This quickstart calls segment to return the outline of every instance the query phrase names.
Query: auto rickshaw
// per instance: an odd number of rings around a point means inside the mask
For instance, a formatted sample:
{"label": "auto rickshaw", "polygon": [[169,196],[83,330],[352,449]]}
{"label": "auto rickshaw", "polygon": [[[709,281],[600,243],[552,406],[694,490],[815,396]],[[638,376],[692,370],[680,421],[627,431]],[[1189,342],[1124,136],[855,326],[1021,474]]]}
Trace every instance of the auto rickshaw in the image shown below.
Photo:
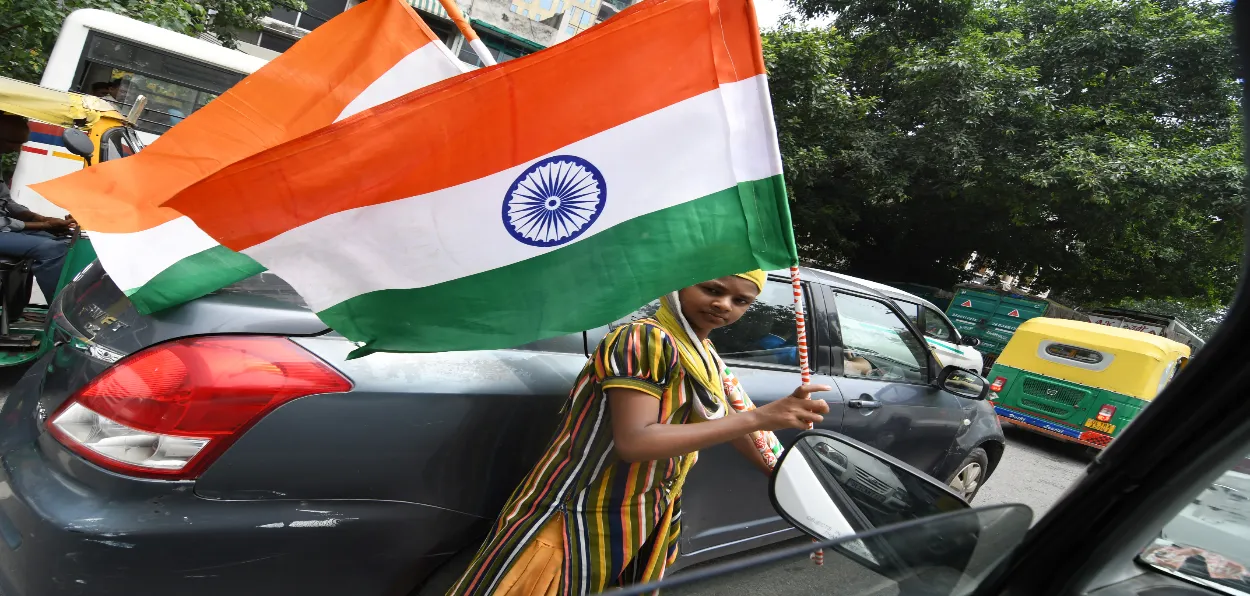
{"label": "auto rickshaw", "polygon": [[990,396],[1001,421],[1022,429],[1101,450],[1138,415],[1187,363],[1191,354],[1189,346],[1153,334],[1064,319],[1034,318],[1021,324],[991,369],[989,376],[992,380]]}
{"label": "auto rickshaw", "polygon": [[[66,174],[65,161],[78,161],[78,169],[132,154],[142,147],[133,127],[147,100],[141,96],[128,116],[121,114],[115,106],[98,97],[56,90],[0,76],[0,113],[25,117],[31,132],[30,139],[21,149],[19,167],[42,175],[25,181],[30,184]],[[0,256],[0,367],[17,365],[37,359],[52,345],[47,339],[47,307],[29,305],[34,285],[30,260]],[[75,230],[57,287],[58,292],[97,257],[87,236]],[[55,296],[47,296],[46,300],[51,303]]]}

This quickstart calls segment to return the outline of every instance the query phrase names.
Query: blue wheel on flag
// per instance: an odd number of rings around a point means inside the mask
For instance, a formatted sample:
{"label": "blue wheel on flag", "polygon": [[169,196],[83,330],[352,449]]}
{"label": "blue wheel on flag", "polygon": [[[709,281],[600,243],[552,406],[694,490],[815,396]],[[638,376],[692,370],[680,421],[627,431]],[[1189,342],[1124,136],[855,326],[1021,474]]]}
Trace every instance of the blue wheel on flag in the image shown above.
{"label": "blue wheel on flag", "polygon": [[532,246],[547,247],[562,245],[575,239],[592,226],[602,211],[606,200],[606,184],[600,171],[588,161],[575,156],[561,155],[543,159],[526,169],[512,184],[503,200],[502,213],[504,226],[516,240]]}

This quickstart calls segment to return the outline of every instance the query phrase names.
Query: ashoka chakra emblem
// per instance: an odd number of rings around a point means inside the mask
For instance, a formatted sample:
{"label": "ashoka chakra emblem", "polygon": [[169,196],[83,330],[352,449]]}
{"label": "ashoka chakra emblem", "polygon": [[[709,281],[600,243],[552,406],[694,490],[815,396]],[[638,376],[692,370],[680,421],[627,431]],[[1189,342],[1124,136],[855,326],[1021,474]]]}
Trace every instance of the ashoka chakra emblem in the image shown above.
{"label": "ashoka chakra emblem", "polygon": [[586,231],[595,221],[602,211],[606,200],[606,186],[602,174],[590,162],[578,157],[562,155],[543,159],[526,169],[513,183],[503,201],[503,221],[510,234],[519,241],[530,245],[544,247],[556,246],[572,241]]}

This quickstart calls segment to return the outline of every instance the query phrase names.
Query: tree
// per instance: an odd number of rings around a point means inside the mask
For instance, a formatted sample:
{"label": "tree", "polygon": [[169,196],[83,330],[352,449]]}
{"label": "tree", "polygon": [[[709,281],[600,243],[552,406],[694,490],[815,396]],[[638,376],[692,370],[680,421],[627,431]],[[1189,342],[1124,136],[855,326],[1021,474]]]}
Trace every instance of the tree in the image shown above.
{"label": "tree", "polygon": [[960,280],[970,254],[1000,272],[1020,273],[1076,302],[1098,304],[1129,298],[1170,297],[1227,302],[1236,283],[1242,247],[1244,173],[1229,7],[1201,0],[991,0],[884,2],[877,0],[791,0],[803,17],[833,16],[837,28],[809,29],[787,26],[765,35],[765,54],[801,253],[808,259],[864,277],[911,281],[945,288]]}
{"label": "tree", "polygon": [[[272,2],[266,0],[0,0],[0,37],[4,42],[0,47],[0,75],[38,83],[64,18],[72,11],[83,8],[96,8],[120,14],[189,35],[209,32],[217,36],[228,47],[234,47],[238,30],[259,30],[260,18],[272,11]],[[298,10],[306,8],[301,0],[284,0],[277,3]]]}

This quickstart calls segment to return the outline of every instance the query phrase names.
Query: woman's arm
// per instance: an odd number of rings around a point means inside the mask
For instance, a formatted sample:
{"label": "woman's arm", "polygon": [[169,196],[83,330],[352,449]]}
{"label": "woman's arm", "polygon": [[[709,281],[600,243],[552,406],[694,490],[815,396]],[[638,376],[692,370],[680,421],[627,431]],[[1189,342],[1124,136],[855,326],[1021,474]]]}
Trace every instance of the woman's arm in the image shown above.
{"label": "woman's arm", "polygon": [[607,393],[612,420],[613,439],[618,457],[627,462],[653,461],[684,455],[707,447],[741,438],[751,432],[759,430],[777,430],[783,428],[807,428],[808,423],[819,423],[829,408],[825,401],[809,399],[810,393],[832,390],[826,385],[806,385],[796,389],[793,394],[751,411],[727,416],[717,420],[687,424],[665,424],[658,421],[660,406],[658,399],[641,391],[624,388],[611,388]]}

